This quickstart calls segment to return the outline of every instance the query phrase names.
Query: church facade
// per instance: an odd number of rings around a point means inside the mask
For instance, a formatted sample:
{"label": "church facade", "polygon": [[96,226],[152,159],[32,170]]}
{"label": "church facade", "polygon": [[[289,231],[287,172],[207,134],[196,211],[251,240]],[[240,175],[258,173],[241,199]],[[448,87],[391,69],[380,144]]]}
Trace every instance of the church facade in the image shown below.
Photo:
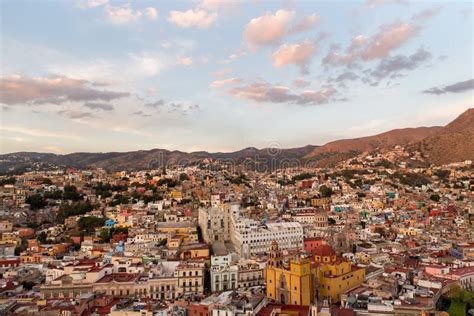
{"label": "church facade", "polygon": [[283,266],[283,259],[281,253],[278,248],[278,244],[274,241],[272,244],[266,270],[266,285],[267,297],[273,301],[283,304],[300,305],[309,305],[314,303],[315,294],[314,290],[313,279],[310,260],[306,259],[296,258],[291,259],[288,266]]}

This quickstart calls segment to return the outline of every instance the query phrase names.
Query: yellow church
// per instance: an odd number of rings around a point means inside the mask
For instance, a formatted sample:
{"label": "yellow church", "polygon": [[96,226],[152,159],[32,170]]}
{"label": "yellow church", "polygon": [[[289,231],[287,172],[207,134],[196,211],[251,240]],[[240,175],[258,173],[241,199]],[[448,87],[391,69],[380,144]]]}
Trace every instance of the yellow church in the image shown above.
{"label": "yellow church", "polygon": [[266,285],[267,297],[274,301],[282,304],[301,305],[311,305],[314,301],[314,295],[313,276],[311,272],[311,264],[310,260],[298,258],[291,259],[288,267],[283,267],[283,260],[276,241],[273,241],[272,243],[266,270]]}
{"label": "yellow church", "polygon": [[316,299],[323,300],[327,300],[331,303],[335,303],[340,301],[340,295],[349,290],[363,283],[365,279],[365,269],[353,266],[349,261],[339,259],[330,246],[326,245],[316,250],[313,257],[314,261],[298,257],[290,260],[289,265],[284,266],[281,252],[279,251],[277,242],[273,240],[266,269],[266,285],[267,297],[271,300],[281,304],[304,305],[310,305],[314,303]]}

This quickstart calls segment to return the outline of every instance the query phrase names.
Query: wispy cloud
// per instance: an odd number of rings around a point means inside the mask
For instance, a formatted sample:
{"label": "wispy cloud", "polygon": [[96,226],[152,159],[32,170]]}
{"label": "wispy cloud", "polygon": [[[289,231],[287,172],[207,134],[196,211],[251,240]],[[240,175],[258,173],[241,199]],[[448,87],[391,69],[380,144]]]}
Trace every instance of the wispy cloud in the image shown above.
{"label": "wispy cloud", "polygon": [[17,133],[29,136],[36,137],[54,138],[74,140],[80,140],[81,138],[80,136],[69,134],[65,132],[58,133],[57,131],[50,131],[42,129],[29,128],[21,126],[1,125],[0,130],[7,132]]}
{"label": "wispy cloud", "polygon": [[294,87],[302,88],[306,87],[310,85],[310,82],[307,81],[303,79],[294,79],[292,83]]}
{"label": "wispy cloud", "polygon": [[400,72],[408,70],[412,70],[416,68],[424,62],[431,58],[433,54],[421,48],[414,53],[408,56],[402,55],[398,55],[384,59],[377,66],[371,73],[371,76],[375,77],[376,79],[380,79],[391,76],[396,76],[400,74]]}
{"label": "wispy cloud", "polygon": [[328,103],[337,91],[331,86],[318,90],[306,90],[298,94],[292,93],[288,87],[277,85],[272,85],[268,83],[255,83],[237,87],[228,90],[228,93],[233,96],[243,99],[250,100],[260,103],[284,103],[302,105],[315,105]]}
{"label": "wispy cloud", "polygon": [[337,46],[333,46],[323,60],[323,64],[328,65],[345,65],[353,63],[360,60],[367,61],[382,59],[411,39],[418,33],[420,27],[409,23],[396,23],[388,25],[382,26],[376,34],[371,37],[368,37],[364,35],[359,35],[353,38],[350,46],[346,48],[344,52],[341,52]]}
{"label": "wispy cloud", "polygon": [[151,117],[151,114],[148,114],[140,110],[140,111],[133,112],[132,115],[143,117]]}
{"label": "wispy cloud", "polygon": [[417,21],[428,19],[429,19],[440,13],[442,11],[442,7],[440,6],[432,8],[428,9],[427,9],[417,13],[418,14],[413,15],[412,20]]}
{"label": "wispy cloud", "polygon": [[162,106],[165,105],[165,101],[163,99],[159,99],[161,100],[158,100],[154,102],[146,103],[145,106],[148,107],[153,108],[157,108]]}
{"label": "wispy cloud", "polygon": [[239,83],[243,80],[240,78],[233,77],[233,78],[218,80],[213,81],[210,85],[211,88],[220,88],[226,85],[235,84]]}
{"label": "wispy cloud", "polygon": [[158,12],[156,8],[152,7],[148,7],[143,10],[137,10],[133,9],[130,3],[125,4],[120,6],[115,6],[107,4],[105,7],[105,12],[107,15],[110,22],[114,24],[123,24],[136,21],[143,17],[147,17],[147,18],[155,20],[158,16]]}
{"label": "wispy cloud", "polygon": [[100,90],[94,87],[93,82],[60,76],[42,77],[27,77],[16,75],[7,77],[0,78],[0,102],[8,105],[27,104],[60,104],[65,102],[96,101],[109,101],[130,96],[129,92],[122,92],[106,90]]}
{"label": "wispy cloud", "polygon": [[422,93],[439,95],[449,93],[460,93],[468,91],[474,89],[474,79],[470,79],[468,80],[459,82],[441,87],[435,87],[422,91],[424,92]]}
{"label": "wispy cloud", "polygon": [[202,9],[190,9],[186,11],[170,11],[168,19],[169,22],[179,27],[184,28],[197,27],[202,29],[206,29],[216,22],[217,18],[217,13],[213,12],[209,12]]}
{"label": "wispy cloud", "polygon": [[90,109],[95,110],[112,111],[114,108],[114,106],[110,104],[104,103],[99,103],[89,102],[84,104],[84,107],[86,107]]}
{"label": "wispy cloud", "polygon": [[89,119],[94,117],[95,116],[91,113],[78,110],[62,110],[57,112],[62,116],[72,119],[79,119],[77,120],[85,119]]}
{"label": "wispy cloud", "polygon": [[82,0],[78,2],[78,7],[84,9],[88,9],[102,6],[108,3],[108,0]]}

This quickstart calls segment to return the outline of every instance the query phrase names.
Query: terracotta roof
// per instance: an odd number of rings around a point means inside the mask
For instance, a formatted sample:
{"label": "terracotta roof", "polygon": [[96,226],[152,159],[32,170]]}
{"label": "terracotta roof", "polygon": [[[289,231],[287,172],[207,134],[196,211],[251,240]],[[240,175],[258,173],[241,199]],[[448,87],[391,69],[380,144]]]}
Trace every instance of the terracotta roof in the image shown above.
{"label": "terracotta roof", "polygon": [[137,274],[127,273],[113,273],[115,274],[106,275],[97,281],[96,283],[105,283],[114,282],[128,282],[132,281],[138,277],[138,275]]}
{"label": "terracotta roof", "polygon": [[335,256],[336,254],[336,253],[332,248],[331,246],[327,245],[321,245],[314,250],[314,254],[318,256]]}
{"label": "terracotta roof", "polygon": [[275,309],[280,309],[281,313],[290,312],[298,313],[298,316],[307,316],[309,312],[309,306],[291,305],[280,304],[274,303],[270,303],[259,311],[256,316],[270,316]]}

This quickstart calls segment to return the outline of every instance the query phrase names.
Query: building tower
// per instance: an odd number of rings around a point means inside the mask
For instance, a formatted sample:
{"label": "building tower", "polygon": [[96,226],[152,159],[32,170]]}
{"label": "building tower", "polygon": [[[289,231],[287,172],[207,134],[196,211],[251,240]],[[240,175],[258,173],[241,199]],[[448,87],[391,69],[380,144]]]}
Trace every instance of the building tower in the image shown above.
{"label": "building tower", "polygon": [[324,207],[320,207],[322,208],[317,208],[315,212],[314,219],[315,236],[313,237],[325,237],[328,229],[328,216],[327,212]]}
{"label": "building tower", "polygon": [[283,266],[281,253],[279,249],[278,244],[276,240],[273,240],[271,246],[269,254],[268,265],[271,266],[275,268],[282,268]]}

